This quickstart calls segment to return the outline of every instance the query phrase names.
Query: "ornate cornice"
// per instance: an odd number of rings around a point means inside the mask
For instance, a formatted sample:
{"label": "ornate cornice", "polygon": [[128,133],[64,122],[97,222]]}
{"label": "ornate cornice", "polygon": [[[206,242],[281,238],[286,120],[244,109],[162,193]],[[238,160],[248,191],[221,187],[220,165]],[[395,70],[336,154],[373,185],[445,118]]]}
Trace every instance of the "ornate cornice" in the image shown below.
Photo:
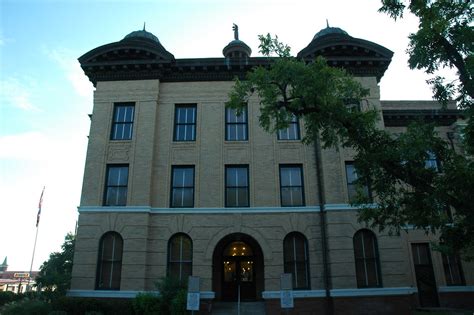
{"label": "ornate cornice", "polygon": [[[147,38],[135,37],[127,37],[121,41],[101,46],[90,51],[79,58],[80,65],[91,82],[95,85],[100,81],[158,79],[164,82],[203,81],[232,81],[235,77],[244,78],[246,73],[254,67],[263,66],[269,66],[275,58],[241,56],[243,57],[177,59],[163,47],[158,40],[154,41]],[[339,36],[327,35],[312,41],[309,46],[301,51],[297,57],[309,62],[313,58],[319,54],[327,58],[329,66],[345,68],[355,76],[375,76],[379,81],[389,64],[393,53],[380,45],[367,41],[350,37],[349,35],[339,34]]]}
{"label": "ornate cornice", "polygon": [[463,112],[455,109],[422,109],[418,110],[408,109],[385,109],[382,111],[385,127],[398,127],[410,125],[409,124],[414,121],[419,120],[426,122],[435,123],[440,126],[448,126],[452,124],[458,120],[464,118]]}

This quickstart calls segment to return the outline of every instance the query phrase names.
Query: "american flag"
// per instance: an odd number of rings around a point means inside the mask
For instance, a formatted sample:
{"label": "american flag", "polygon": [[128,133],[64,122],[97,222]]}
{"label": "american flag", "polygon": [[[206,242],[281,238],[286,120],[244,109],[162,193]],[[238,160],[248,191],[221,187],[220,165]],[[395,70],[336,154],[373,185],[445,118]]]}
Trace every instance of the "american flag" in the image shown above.
{"label": "american flag", "polygon": [[42,203],[43,201],[43,196],[45,188],[44,186],[40,197],[40,198],[38,206],[38,211],[37,216],[36,227],[38,227],[40,219]]}

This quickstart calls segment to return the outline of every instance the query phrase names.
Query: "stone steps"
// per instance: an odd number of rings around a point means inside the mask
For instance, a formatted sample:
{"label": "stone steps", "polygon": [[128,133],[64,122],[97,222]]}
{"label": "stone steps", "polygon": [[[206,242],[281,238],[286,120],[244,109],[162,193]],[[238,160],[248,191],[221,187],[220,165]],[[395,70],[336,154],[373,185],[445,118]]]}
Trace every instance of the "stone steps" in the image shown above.
{"label": "stone steps", "polygon": [[[240,315],[265,315],[265,302],[241,302],[240,307]],[[238,315],[238,309],[237,302],[217,302],[213,304],[212,313],[214,315]]]}

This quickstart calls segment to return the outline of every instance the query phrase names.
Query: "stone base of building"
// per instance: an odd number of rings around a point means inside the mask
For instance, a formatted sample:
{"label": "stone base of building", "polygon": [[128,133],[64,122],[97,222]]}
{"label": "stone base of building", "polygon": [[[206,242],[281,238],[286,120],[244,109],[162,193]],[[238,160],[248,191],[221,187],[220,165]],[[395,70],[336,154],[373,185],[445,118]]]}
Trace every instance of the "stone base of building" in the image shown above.
{"label": "stone base of building", "polygon": [[461,309],[465,309],[474,310],[474,292],[439,292],[440,302],[441,307]]}
{"label": "stone base of building", "polygon": [[[410,295],[384,296],[343,297],[336,297],[332,298],[332,305],[335,315],[359,315],[382,314],[387,315],[391,314],[396,315],[411,314],[416,308],[418,304],[415,293]],[[305,298],[303,299],[294,299],[294,308],[287,311],[280,308],[280,300],[276,299],[270,300],[266,300],[266,311],[267,315],[284,315],[288,314],[295,315],[313,315],[326,313],[327,305],[325,298]]]}

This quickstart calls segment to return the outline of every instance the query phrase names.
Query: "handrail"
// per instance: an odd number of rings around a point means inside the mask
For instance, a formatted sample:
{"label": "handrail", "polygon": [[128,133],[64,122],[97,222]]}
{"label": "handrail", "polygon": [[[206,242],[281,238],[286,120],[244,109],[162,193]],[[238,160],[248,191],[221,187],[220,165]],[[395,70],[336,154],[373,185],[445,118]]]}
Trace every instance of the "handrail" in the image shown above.
{"label": "handrail", "polygon": [[238,315],[240,315],[240,283],[238,286],[238,302],[237,300],[238,306],[237,304]]}

